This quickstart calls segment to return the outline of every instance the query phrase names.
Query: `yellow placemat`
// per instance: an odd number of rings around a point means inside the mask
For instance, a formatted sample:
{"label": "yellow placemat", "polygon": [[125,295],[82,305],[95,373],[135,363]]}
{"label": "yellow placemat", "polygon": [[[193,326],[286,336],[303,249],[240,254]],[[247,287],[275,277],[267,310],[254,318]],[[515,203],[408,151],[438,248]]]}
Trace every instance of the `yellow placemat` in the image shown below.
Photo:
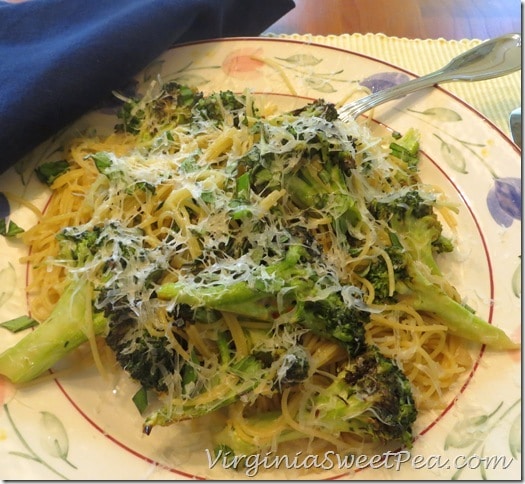
{"label": "yellow placemat", "polygon": [[[276,35],[269,33],[267,36],[313,42],[346,49],[367,55],[393,64],[419,75],[427,74],[445,65],[455,56],[480,43],[479,39],[450,40],[440,39],[413,39],[390,37],[383,34],[351,34],[323,36],[315,35],[284,34]],[[510,134],[508,118],[511,111],[521,105],[521,70],[512,74],[495,79],[475,82],[456,82],[444,84],[441,87],[451,92],[472,106],[489,119],[505,133]]]}

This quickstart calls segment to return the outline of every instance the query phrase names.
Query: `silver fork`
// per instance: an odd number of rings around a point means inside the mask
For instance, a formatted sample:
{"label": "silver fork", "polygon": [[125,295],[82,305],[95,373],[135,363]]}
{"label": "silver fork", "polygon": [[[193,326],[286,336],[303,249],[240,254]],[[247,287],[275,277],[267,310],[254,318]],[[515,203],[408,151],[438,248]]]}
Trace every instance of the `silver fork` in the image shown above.
{"label": "silver fork", "polygon": [[387,89],[379,91],[344,105],[339,110],[339,117],[344,121],[354,119],[372,108],[384,103],[407,95],[415,91],[441,83],[455,81],[476,81],[489,79],[509,74],[521,68],[521,36],[517,34],[509,34],[486,41],[454,58],[445,66],[434,72]]}

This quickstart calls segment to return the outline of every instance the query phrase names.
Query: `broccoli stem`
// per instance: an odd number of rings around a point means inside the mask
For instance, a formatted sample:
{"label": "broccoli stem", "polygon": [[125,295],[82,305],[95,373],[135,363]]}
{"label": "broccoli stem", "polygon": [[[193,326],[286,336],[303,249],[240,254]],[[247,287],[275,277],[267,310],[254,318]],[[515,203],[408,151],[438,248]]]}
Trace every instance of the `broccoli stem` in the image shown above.
{"label": "broccoli stem", "polygon": [[[12,347],[0,354],[0,374],[5,376],[14,383],[24,383],[35,379],[58,362],[88,339],[86,330],[91,322],[86,320],[86,315],[92,313],[86,305],[91,304],[91,289],[88,283],[80,281],[75,283],[71,283],[64,292],[49,317]],[[92,319],[93,331],[96,336],[104,333],[107,327],[107,321],[102,313],[94,313]]]}
{"label": "broccoli stem", "polygon": [[[315,333],[329,339],[336,340],[344,345],[351,355],[359,353],[364,346],[364,325],[369,321],[369,314],[347,305],[340,292],[317,299],[315,284],[315,272],[312,266],[302,263],[302,258],[310,257],[305,248],[299,245],[292,245],[283,259],[267,267],[264,276],[255,275],[251,281],[240,281],[229,286],[211,286],[204,284],[193,287],[183,282],[167,283],[161,285],[157,290],[157,296],[162,299],[172,300],[177,304],[183,304],[232,313],[262,321],[272,322],[282,314],[290,312],[293,322],[309,329]],[[272,284],[267,287],[269,275],[272,279]],[[282,299],[278,294],[282,288]]]}
{"label": "broccoli stem", "polygon": [[144,433],[149,435],[155,426],[166,426],[175,422],[205,415],[236,401],[243,395],[251,391],[259,385],[265,378],[260,361],[250,355],[232,364],[217,376],[212,385],[206,392],[189,399],[183,399],[175,398],[162,408],[147,417],[143,426]]}
{"label": "broccoli stem", "polygon": [[411,128],[400,138],[390,144],[391,153],[398,158],[408,163],[409,167],[415,167],[419,162],[418,151],[419,153],[419,132],[412,128]]}
{"label": "broccoli stem", "polygon": [[182,283],[166,283],[160,286],[157,291],[157,295],[160,299],[169,300],[174,300],[178,304],[185,304],[195,307],[203,306],[210,309],[229,312],[266,321],[271,321],[272,317],[273,309],[264,304],[259,304],[263,299],[267,298],[270,294],[259,291],[251,287],[245,282],[238,282],[228,287],[220,286],[200,286],[193,289]]}
{"label": "broccoli stem", "polygon": [[485,344],[488,348],[499,350],[511,350],[520,348],[520,344],[514,342],[500,329],[485,321],[467,308],[450,297],[438,286],[430,282],[416,270],[411,270],[412,280],[407,283],[399,283],[397,287],[399,293],[408,295],[415,310],[432,313],[439,317],[453,334],[481,344]]}
{"label": "broccoli stem", "polygon": [[[451,333],[480,344],[484,344],[492,349],[507,350],[516,349],[521,346],[514,342],[500,329],[488,323],[448,295],[443,288],[431,281],[432,275],[441,276],[442,274],[435,258],[435,252],[452,250],[452,243],[442,236],[442,227],[433,209],[432,205],[425,201],[417,190],[411,190],[393,203],[378,203],[371,206],[378,219],[386,220],[392,229],[391,238],[393,255],[397,253],[400,267],[396,276],[396,292],[417,310],[434,314],[448,327]],[[381,277],[374,275],[378,282],[381,282]]]}
{"label": "broccoli stem", "polygon": [[[228,286],[220,285],[215,286],[207,285],[200,285],[194,288],[182,282],[164,283],[156,290],[158,298],[166,300],[173,300],[178,304],[185,304],[195,307],[203,306],[210,309],[229,312],[258,319],[262,321],[273,321],[278,309],[274,294],[264,289],[265,281],[259,280],[255,275],[253,283],[242,281],[234,283]],[[292,286],[296,291],[302,288],[306,283],[301,279],[292,282],[293,277],[300,269],[298,263],[306,251],[303,247],[298,245],[290,247],[284,258],[280,261],[266,268],[267,273]]]}

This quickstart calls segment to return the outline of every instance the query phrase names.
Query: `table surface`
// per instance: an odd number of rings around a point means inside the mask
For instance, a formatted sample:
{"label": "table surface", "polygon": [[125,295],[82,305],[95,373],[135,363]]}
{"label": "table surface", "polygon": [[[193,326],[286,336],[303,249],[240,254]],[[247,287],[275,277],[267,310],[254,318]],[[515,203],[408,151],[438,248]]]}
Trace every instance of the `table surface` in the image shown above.
{"label": "table surface", "polygon": [[443,38],[448,40],[475,39],[486,39],[513,32],[521,32],[522,21],[521,0],[295,0],[296,7],[267,29],[265,33],[287,34],[339,35],[346,33],[382,33],[389,36],[413,38]]}

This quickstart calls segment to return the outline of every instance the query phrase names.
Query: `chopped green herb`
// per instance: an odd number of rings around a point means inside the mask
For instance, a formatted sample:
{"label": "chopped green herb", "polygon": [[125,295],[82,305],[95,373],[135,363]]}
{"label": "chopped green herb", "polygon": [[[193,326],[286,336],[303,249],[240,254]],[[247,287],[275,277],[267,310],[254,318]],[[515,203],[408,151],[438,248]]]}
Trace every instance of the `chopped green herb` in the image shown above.
{"label": "chopped green herb", "polygon": [[13,221],[9,221],[9,223],[6,223],[6,219],[0,219],[0,235],[2,235],[6,237],[13,237],[20,233],[24,233],[24,229],[19,226],[14,222]]}
{"label": "chopped green herb", "polygon": [[201,198],[204,203],[211,204],[216,200],[216,196],[213,191],[203,191],[201,194]]}
{"label": "chopped green herb", "polygon": [[140,191],[148,192],[154,194],[155,192],[155,187],[153,184],[146,182],[138,182],[133,184],[126,189],[126,193],[127,193],[131,195],[132,194],[137,190],[142,190]]}
{"label": "chopped green herb", "polygon": [[104,152],[100,152],[89,156],[93,159],[93,160],[98,171],[103,174],[106,174],[107,169],[112,165],[112,162],[108,154]]}
{"label": "chopped green herb", "polygon": [[195,154],[184,159],[180,165],[180,168],[181,172],[186,173],[190,173],[195,171],[199,168],[197,162],[197,157]]}
{"label": "chopped green herb", "polygon": [[143,414],[146,409],[148,405],[148,399],[147,390],[143,387],[141,387],[135,394],[132,398],[132,400],[138,410],[139,410],[140,414]]}
{"label": "chopped green herb", "polygon": [[25,315],[0,323],[0,327],[2,327],[8,330],[13,333],[16,333],[33,327],[39,324],[35,319]]}
{"label": "chopped green herb", "polygon": [[35,171],[37,176],[41,182],[45,183],[49,186],[53,183],[56,178],[66,172],[70,167],[69,163],[65,159],[56,161],[44,163],[37,167]]}

